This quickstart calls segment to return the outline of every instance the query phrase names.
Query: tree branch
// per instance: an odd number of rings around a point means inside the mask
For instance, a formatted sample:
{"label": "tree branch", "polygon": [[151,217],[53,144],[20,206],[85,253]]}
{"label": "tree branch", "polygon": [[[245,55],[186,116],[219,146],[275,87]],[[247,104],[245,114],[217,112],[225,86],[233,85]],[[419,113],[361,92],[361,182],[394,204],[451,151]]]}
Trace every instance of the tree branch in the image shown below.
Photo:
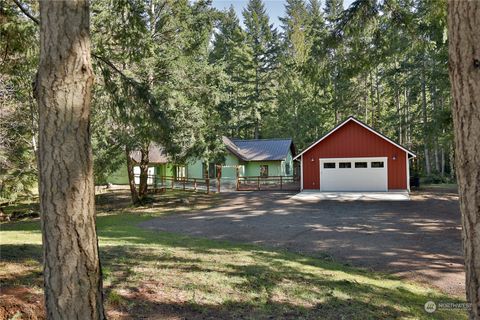
{"label": "tree branch", "polygon": [[13,0],[13,1],[22,12],[35,23],[38,25],[40,24],[40,23],[39,19],[35,17],[24,7],[23,6],[18,0]]}

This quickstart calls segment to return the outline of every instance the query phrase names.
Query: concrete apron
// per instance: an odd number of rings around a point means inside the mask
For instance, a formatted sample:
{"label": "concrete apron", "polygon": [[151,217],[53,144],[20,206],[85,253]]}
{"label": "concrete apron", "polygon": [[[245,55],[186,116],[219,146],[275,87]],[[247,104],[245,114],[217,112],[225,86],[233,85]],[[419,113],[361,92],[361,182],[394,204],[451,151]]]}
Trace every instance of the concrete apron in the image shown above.
{"label": "concrete apron", "polygon": [[291,197],[291,199],[295,200],[308,201],[331,200],[342,201],[406,201],[410,200],[409,192],[405,191],[377,192],[323,192],[311,190],[307,191],[303,191]]}

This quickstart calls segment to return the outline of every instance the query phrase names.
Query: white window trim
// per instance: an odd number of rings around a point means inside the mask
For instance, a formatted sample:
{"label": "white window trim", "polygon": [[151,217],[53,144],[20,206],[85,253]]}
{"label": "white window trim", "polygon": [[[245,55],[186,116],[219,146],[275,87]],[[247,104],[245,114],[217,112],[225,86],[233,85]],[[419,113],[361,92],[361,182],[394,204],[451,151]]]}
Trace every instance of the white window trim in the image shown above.
{"label": "white window trim", "polygon": [[300,180],[300,184],[301,186],[300,191],[303,191],[304,188],[303,183],[303,155],[301,155],[300,172],[301,170],[300,175],[301,175]]}

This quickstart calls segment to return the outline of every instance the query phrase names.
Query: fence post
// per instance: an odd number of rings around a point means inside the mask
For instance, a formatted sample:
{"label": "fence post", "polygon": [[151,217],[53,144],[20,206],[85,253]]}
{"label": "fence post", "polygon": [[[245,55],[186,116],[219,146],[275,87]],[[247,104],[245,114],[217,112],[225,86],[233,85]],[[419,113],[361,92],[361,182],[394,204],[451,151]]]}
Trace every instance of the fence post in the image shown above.
{"label": "fence post", "polygon": [[185,191],[185,181],[186,181],[184,176],[183,179],[183,191]]}
{"label": "fence post", "polygon": [[236,182],[236,190],[239,191],[239,186],[240,182],[239,179],[240,179],[237,175]]}
{"label": "fence post", "polygon": [[221,189],[220,184],[220,178],[217,178],[217,192],[220,193],[220,187]]}
{"label": "fence post", "polygon": [[175,177],[173,175],[172,178],[172,190],[174,190]]}
{"label": "fence post", "polygon": [[283,190],[282,177],[281,175],[280,178],[280,190]]}
{"label": "fence post", "polygon": [[209,194],[210,185],[209,184],[209,178],[206,178],[206,182],[207,194]]}
{"label": "fence post", "polygon": [[257,189],[260,190],[260,176],[258,176],[257,179]]}
{"label": "fence post", "polygon": [[195,193],[197,189],[197,185],[196,178],[194,178],[194,189]]}

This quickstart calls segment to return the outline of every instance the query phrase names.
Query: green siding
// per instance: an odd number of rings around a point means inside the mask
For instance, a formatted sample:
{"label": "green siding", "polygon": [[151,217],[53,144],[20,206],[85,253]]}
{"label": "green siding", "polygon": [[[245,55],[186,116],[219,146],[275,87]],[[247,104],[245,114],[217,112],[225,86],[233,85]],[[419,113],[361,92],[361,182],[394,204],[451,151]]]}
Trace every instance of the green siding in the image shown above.
{"label": "green siding", "polygon": [[225,157],[224,166],[222,169],[222,178],[229,179],[236,179],[236,167],[239,166],[239,175],[242,176],[244,175],[244,165],[240,163],[239,159],[234,155],[230,153],[227,153]]}
{"label": "green siding", "polygon": [[282,172],[282,166],[281,161],[251,161],[246,164],[246,176],[260,176],[260,166],[263,165],[268,165],[268,175],[271,176],[279,176],[283,175]]}
{"label": "green siding", "polygon": [[203,178],[203,161],[199,159],[194,162],[187,164],[187,174],[188,178]]}
{"label": "green siding", "polygon": [[[127,166],[121,166],[118,170],[107,177],[107,182],[116,185],[128,185],[129,181],[128,182],[128,177]],[[173,172],[173,165],[169,164],[163,164],[159,165],[153,165],[148,168],[155,167],[155,175],[159,178],[162,176],[172,176]]]}
{"label": "green siding", "polygon": [[[236,180],[236,168],[238,167],[240,177],[241,176],[260,176],[260,165],[269,165],[269,176],[286,176],[286,163],[290,163],[290,171],[289,176],[293,176],[293,158],[290,150],[285,161],[260,161],[242,162],[235,155],[230,152],[226,154],[222,169],[222,179],[229,180]],[[120,185],[124,185],[128,184],[128,175],[126,166],[121,167],[107,178],[107,182],[110,183]],[[188,178],[194,178],[203,179],[203,171],[202,160],[197,160],[187,164],[187,174]],[[162,176],[174,176],[174,164],[160,164],[162,165],[156,165],[155,175],[159,178]]]}
{"label": "green siding", "polygon": [[[285,160],[286,161],[282,161],[282,175],[287,176],[293,176],[293,157],[290,149]],[[286,164],[289,164],[290,169],[288,175],[286,172]]]}

